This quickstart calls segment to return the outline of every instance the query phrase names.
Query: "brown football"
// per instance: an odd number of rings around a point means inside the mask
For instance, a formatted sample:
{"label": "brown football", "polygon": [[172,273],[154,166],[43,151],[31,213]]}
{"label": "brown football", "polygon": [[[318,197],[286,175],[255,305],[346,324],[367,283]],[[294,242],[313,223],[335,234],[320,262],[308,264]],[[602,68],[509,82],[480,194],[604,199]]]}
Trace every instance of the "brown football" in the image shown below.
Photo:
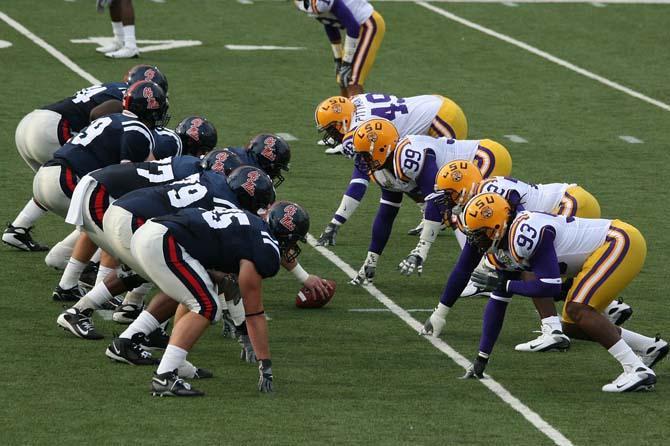
{"label": "brown football", "polygon": [[326,297],[322,298],[313,294],[310,290],[305,287],[300,289],[295,299],[295,305],[299,308],[320,308],[331,302],[336,290],[336,282],[332,280],[327,280],[330,287]]}

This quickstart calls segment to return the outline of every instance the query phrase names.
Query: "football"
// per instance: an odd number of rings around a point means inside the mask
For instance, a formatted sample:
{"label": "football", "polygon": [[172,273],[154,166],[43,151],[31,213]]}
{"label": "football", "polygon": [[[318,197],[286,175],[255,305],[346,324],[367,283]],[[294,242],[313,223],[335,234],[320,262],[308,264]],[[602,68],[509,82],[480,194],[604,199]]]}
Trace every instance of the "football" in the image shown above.
{"label": "football", "polygon": [[336,290],[336,282],[332,280],[327,280],[330,287],[325,299],[313,294],[310,290],[305,287],[300,289],[295,299],[295,305],[299,308],[320,308],[331,302]]}

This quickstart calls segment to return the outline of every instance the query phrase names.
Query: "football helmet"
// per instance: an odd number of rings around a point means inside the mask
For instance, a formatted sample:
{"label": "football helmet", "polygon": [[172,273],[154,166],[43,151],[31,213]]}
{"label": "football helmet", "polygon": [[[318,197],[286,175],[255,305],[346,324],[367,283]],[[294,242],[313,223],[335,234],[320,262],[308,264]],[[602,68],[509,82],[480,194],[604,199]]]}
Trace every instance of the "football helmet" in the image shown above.
{"label": "football helmet", "polygon": [[317,129],[322,135],[322,140],[326,146],[334,147],[342,143],[343,137],[349,130],[354,112],[355,112],[355,107],[349,98],[341,96],[333,96],[321,102],[317,107],[315,111],[315,118]]}
{"label": "football helmet", "polygon": [[276,188],[285,180],[280,171],[289,171],[291,154],[290,148],[286,141],[277,135],[271,134],[261,134],[254,137],[248,145],[247,150],[262,170],[266,172],[273,180]]}
{"label": "football helmet", "polygon": [[157,84],[151,81],[138,81],[131,85],[126,91],[123,98],[123,108],[133,113],[150,128],[161,127],[165,127],[169,119],[168,111],[169,107],[168,100],[162,88]]}
{"label": "football helmet", "polygon": [[203,170],[211,170],[218,173],[221,173],[227,176],[235,169],[243,165],[242,161],[237,154],[226,148],[215,148],[206,154],[201,161],[201,166]]}
{"label": "football helmet", "polygon": [[227,178],[227,182],[231,189],[236,195],[239,203],[242,208],[254,213],[261,209],[267,209],[269,205],[275,201],[275,192],[271,178],[264,172],[260,169],[255,167],[246,165],[237,168],[230,173]]}
{"label": "football helmet", "polygon": [[457,205],[462,206],[475,194],[478,186],[483,178],[479,169],[473,163],[466,160],[455,160],[441,167],[436,176],[434,188],[435,192],[442,192],[444,195],[442,201],[450,210]]}
{"label": "football helmet", "polygon": [[357,166],[367,172],[372,172],[381,169],[394,151],[399,140],[399,134],[396,128],[391,121],[381,118],[375,118],[364,122],[353,132],[352,142],[354,150],[358,160]]}
{"label": "football helmet", "polygon": [[310,220],[308,213],[298,204],[286,201],[280,201],[271,206],[267,214],[267,221],[271,233],[278,240],[282,261],[290,262],[297,258],[301,251],[298,242],[306,242],[306,236],[309,230]]}
{"label": "football helmet", "polygon": [[467,202],[459,219],[459,225],[466,236],[468,243],[478,248],[482,252],[497,244],[506,234],[509,223],[512,217],[512,209],[508,201],[499,194],[491,193],[483,193],[474,196]]}
{"label": "football helmet", "polygon": [[166,95],[168,94],[168,82],[166,76],[155,66],[141,64],[133,67],[127,72],[123,80],[128,83],[129,86],[139,81],[146,80],[155,82],[162,88]]}
{"label": "football helmet", "polygon": [[190,116],[182,120],[177,126],[175,131],[179,136],[182,141],[183,147],[183,153],[186,155],[201,156],[213,149],[216,145],[217,141],[217,133],[216,129],[206,118],[198,116]]}

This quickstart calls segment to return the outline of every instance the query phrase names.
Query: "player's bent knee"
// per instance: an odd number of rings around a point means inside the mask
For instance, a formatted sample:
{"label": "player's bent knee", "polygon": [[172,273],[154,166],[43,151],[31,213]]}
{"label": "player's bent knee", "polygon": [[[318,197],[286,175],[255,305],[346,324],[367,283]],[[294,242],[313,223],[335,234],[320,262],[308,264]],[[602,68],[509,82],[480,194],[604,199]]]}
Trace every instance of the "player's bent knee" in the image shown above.
{"label": "player's bent knee", "polygon": [[565,308],[566,312],[569,317],[574,323],[579,324],[585,318],[588,313],[590,308],[588,305],[575,302],[567,302]]}

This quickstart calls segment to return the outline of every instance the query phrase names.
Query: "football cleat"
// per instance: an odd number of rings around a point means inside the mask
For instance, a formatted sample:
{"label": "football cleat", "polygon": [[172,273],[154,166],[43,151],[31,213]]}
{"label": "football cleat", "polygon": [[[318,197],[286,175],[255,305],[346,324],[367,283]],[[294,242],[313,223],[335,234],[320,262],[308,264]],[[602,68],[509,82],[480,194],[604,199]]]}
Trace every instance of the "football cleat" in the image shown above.
{"label": "football cleat", "polygon": [[140,53],[138,48],[130,48],[124,46],[117,50],[105,53],[105,57],[116,59],[120,59],[135,58],[139,57]]}
{"label": "football cleat", "polygon": [[108,310],[115,310],[121,305],[123,301],[123,295],[113,296],[110,300],[102,304],[101,309]]}
{"label": "football cleat", "polygon": [[192,388],[190,384],[186,382],[177,375],[177,370],[160,374],[154,373],[151,383],[151,394],[154,396],[166,396],[187,397],[204,396],[204,392]]}
{"label": "football cleat", "polygon": [[618,326],[622,325],[625,322],[633,315],[633,311],[629,304],[625,304],[621,298],[617,300],[610,303],[606,308],[603,313],[612,323]]}
{"label": "football cleat", "polygon": [[561,330],[552,330],[550,326],[545,324],[542,324],[540,336],[533,340],[515,346],[515,351],[528,352],[543,352],[555,350],[562,351],[566,351],[570,346],[570,340]]}
{"label": "football cleat", "polygon": [[123,46],[122,42],[118,40],[115,39],[114,41],[106,45],[96,48],[96,52],[97,52],[104,54],[111,53],[119,50],[124,47]]}
{"label": "football cleat", "polygon": [[156,365],[160,362],[153,358],[151,353],[143,349],[139,344],[143,341],[144,335],[141,333],[136,333],[131,339],[121,338],[115,338],[105,351],[106,356],[115,361],[133,365]]}
{"label": "football cleat", "polygon": [[81,274],[79,278],[79,286],[83,289],[88,290],[92,289],[95,285],[96,280],[99,266],[99,263],[93,262],[89,262]]}
{"label": "football cleat", "polygon": [[68,289],[64,289],[59,286],[57,286],[52,293],[52,298],[54,301],[65,302],[76,302],[83,297],[83,293],[81,289],[77,286]]}
{"label": "football cleat", "polygon": [[24,251],[48,251],[50,247],[41,244],[33,240],[30,233],[33,228],[16,227],[8,224],[2,236],[2,242],[8,245]]}
{"label": "football cleat", "polygon": [[139,343],[141,348],[148,351],[152,351],[158,349],[165,349],[169,342],[170,337],[163,327],[159,327],[148,335],[142,337]]}
{"label": "football cleat", "polygon": [[470,280],[464,289],[459,297],[465,298],[470,297],[489,297],[491,293],[483,288],[479,287],[478,285],[471,281]]}
{"label": "football cleat", "polygon": [[654,389],[654,386],[657,380],[654,372],[650,369],[646,367],[637,367],[635,370],[625,371],[612,382],[603,386],[601,391],[613,393],[617,393],[639,391],[649,391]]}
{"label": "football cleat", "polygon": [[407,233],[408,235],[415,236],[420,235],[423,229],[423,218],[420,223],[414,228],[409,230]]}
{"label": "football cleat", "polygon": [[[345,154],[344,153],[344,146],[341,144],[337,144],[336,146],[328,148],[324,150],[324,153],[331,155]],[[321,144],[325,146],[325,143]]]}
{"label": "football cleat", "polygon": [[659,335],[657,335],[654,344],[652,345],[643,352],[638,352],[638,355],[641,359],[645,366],[652,368],[659,362],[667,356],[670,350],[670,347],[667,342],[661,339]]}
{"label": "football cleat", "polygon": [[139,306],[132,304],[122,304],[115,308],[112,318],[115,322],[122,324],[131,324],[139,315],[143,311],[144,305]]}
{"label": "football cleat", "polygon": [[93,309],[86,309],[81,311],[73,307],[68,309],[59,315],[57,319],[57,324],[65,330],[82,339],[97,340],[104,338],[103,335],[96,331],[91,318],[94,311]]}

